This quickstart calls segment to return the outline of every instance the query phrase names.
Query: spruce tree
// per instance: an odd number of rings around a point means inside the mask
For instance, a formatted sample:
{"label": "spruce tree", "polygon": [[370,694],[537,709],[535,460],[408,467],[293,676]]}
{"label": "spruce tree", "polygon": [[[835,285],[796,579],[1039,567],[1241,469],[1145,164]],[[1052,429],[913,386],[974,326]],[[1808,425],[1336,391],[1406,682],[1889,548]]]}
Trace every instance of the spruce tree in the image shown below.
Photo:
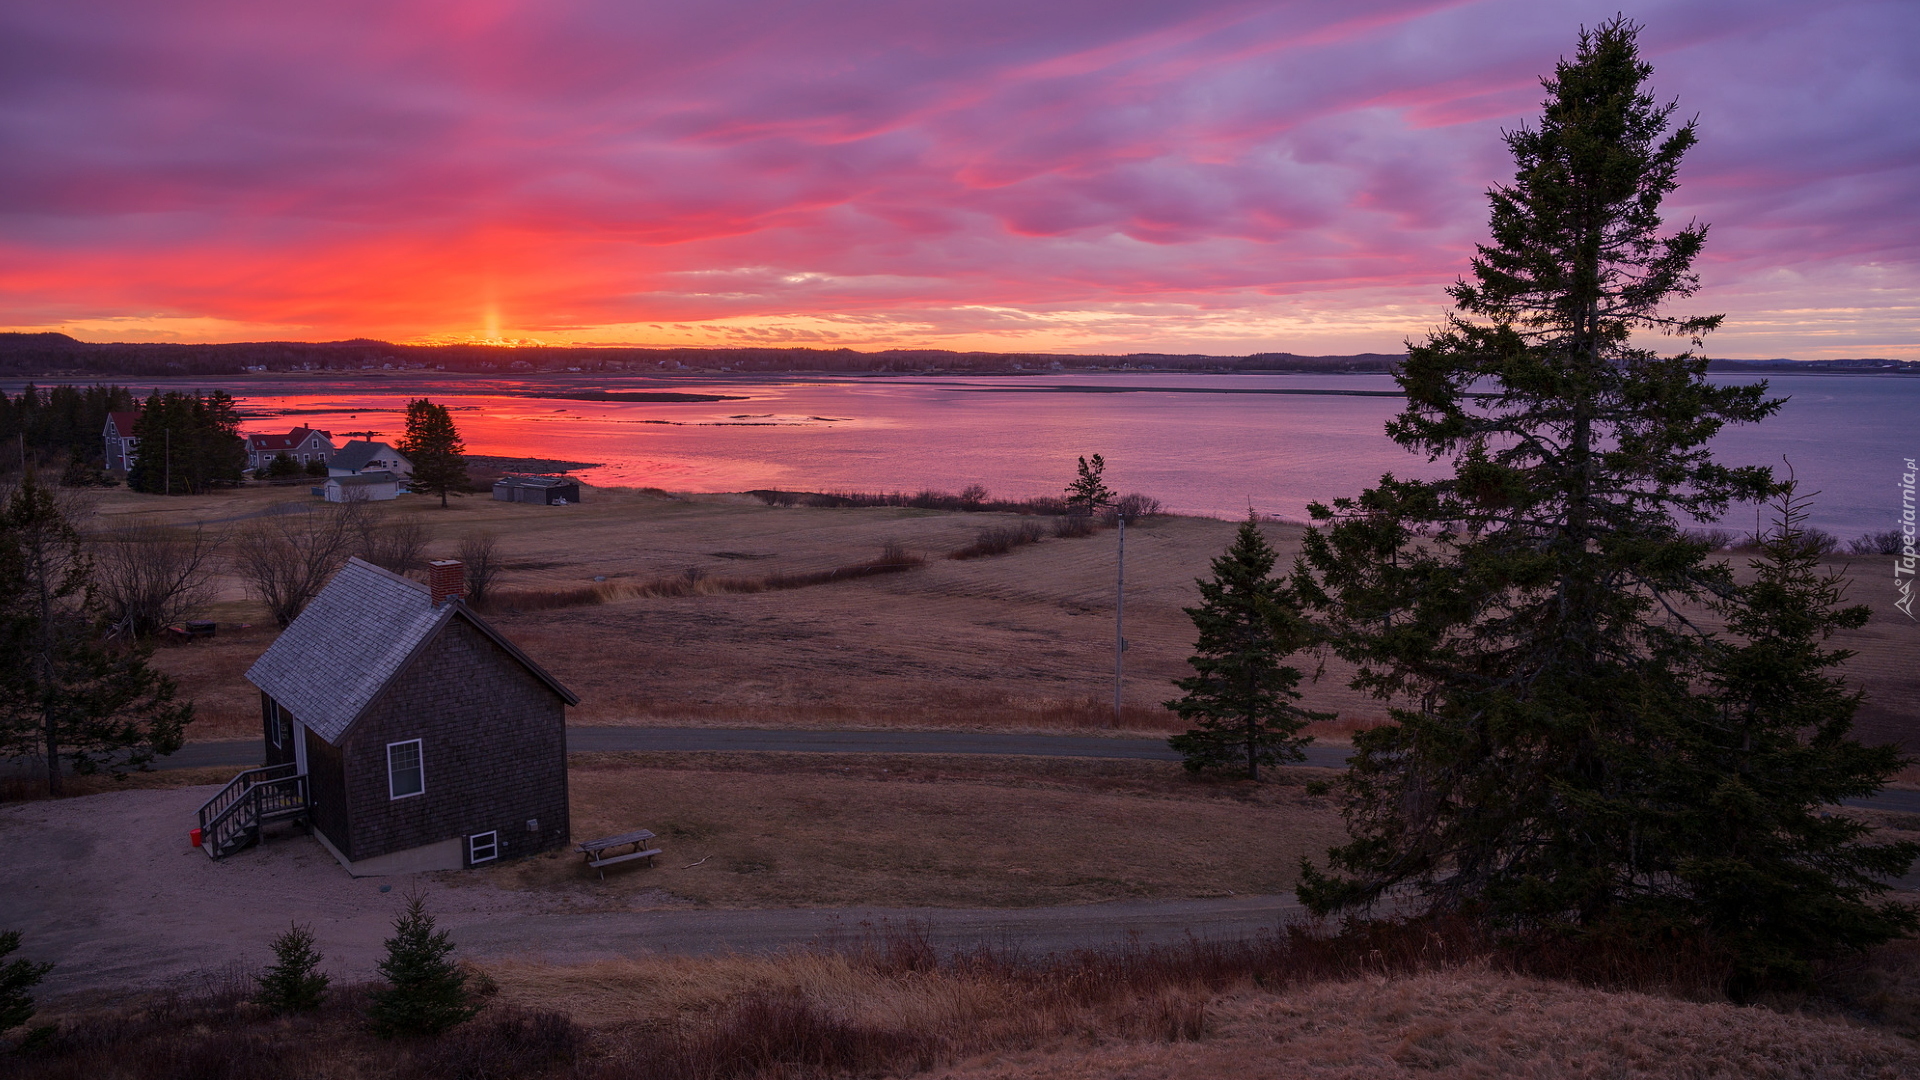
{"label": "spruce tree", "polygon": [[36,1010],[31,991],[55,966],[49,962],[38,963],[23,959],[5,961],[6,957],[18,949],[21,935],[18,931],[0,932],[0,965],[0,1033],[25,1024],[32,1018]]}
{"label": "spruce tree", "polygon": [[1920,916],[1908,905],[1875,900],[1920,857],[1920,842],[1877,840],[1871,826],[1830,810],[1845,799],[1872,795],[1909,762],[1895,746],[1867,747],[1852,736],[1852,719],[1864,695],[1850,688],[1838,669],[1853,654],[1826,644],[1835,633],[1864,626],[1871,613],[1865,605],[1844,606],[1844,578],[1839,571],[1822,571],[1821,546],[1806,527],[1805,501],[1789,482],[1775,502],[1776,517],[1749,566],[1755,578],[1722,604],[1727,638],[1713,652],[1701,706],[1648,743],[1642,764],[1650,786],[1645,896],[1634,903],[1636,922],[1702,931],[1734,960],[1736,986],[1807,982],[1811,961],[1874,945],[1920,928]]}
{"label": "spruce tree", "polygon": [[79,534],[54,497],[28,474],[0,510],[0,677],[0,757],[42,756],[50,795],[62,792],[63,766],[82,774],[143,769],[156,757],[172,753],[182,745],[184,725],[191,721],[192,704],[176,702],[174,682],[147,666],[145,651],[105,641],[105,620],[93,593],[90,565]]}
{"label": "spruce tree", "polygon": [[423,898],[413,895],[395,922],[395,936],[386,941],[387,955],[376,967],[389,986],[372,990],[369,1017],[375,1032],[382,1037],[438,1034],[471,1018],[481,1007],[466,988],[466,974],[448,958],[453,948],[446,931],[436,931],[433,917],[426,911]]}
{"label": "spruce tree", "polygon": [[[1311,508],[1316,525],[1305,538],[1302,595],[1358,670],[1353,685],[1387,701],[1391,723],[1358,735],[1346,784],[1349,843],[1332,850],[1326,872],[1306,867],[1299,895],[1317,913],[1368,905],[1395,889],[1427,910],[1474,909],[1514,926],[1589,928],[1616,922],[1660,884],[1646,869],[1689,843],[1656,827],[1667,816],[1645,764],[1671,731],[1696,713],[1709,639],[1685,614],[1732,592],[1732,574],[1676,523],[1717,520],[1733,502],[1762,498],[1773,489],[1769,472],[1714,463],[1706,444],[1725,424],[1757,422],[1777,408],[1763,385],[1712,386],[1695,354],[1663,355],[1635,346],[1634,334],[1674,334],[1696,344],[1721,318],[1671,316],[1664,306],[1697,290],[1692,266],[1708,230],[1695,222],[1663,235],[1660,207],[1697,132],[1642,87],[1652,70],[1637,54],[1638,27],[1620,17],[1580,36],[1577,57],[1556,67],[1539,124],[1506,134],[1516,178],[1491,190],[1491,239],[1471,262],[1472,277],[1449,288],[1459,310],[1411,352],[1397,376],[1408,403],[1386,430],[1403,447],[1428,459],[1451,459],[1451,474],[1430,482],[1386,478],[1361,496]],[[1663,792],[1698,806],[1710,791]]]}
{"label": "spruce tree", "polygon": [[416,490],[439,495],[445,508],[448,494],[465,494],[471,482],[466,471],[463,443],[447,409],[423,398],[408,403],[406,435],[398,449],[410,459],[413,469],[410,487]]}
{"label": "spruce tree", "polygon": [[1296,687],[1303,673],[1279,661],[1313,643],[1312,631],[1286,582],[1271,576],[1276,558],[1250,513],[1227,551],[1212,561],[1212,580],[1198,580],[1203,603],[1185,610],[1197,629],[1196,654],[1188,659],[1196,674],[1174,682],[1186,694],[1164,705],[1194,727],[1168,740],[1188,771],[1217,770],[1243,771],[1248,778],[1258,780],[1260,766],[1305,760],[1302,749],[1312,738],[1298,734],[1311,721],[1332,719],[1334,714],[1310,712],[1295,704],[1301,696]]}
{"label": "spruce tree", "polygon": [[241,482],[246,462],[245,441],[238,433],[239,415],[232,396],[217,390],[206,396],[173,392],[152,394],[142,406],[132,434],[138,439],[135,458],[127,479],[132,490],[163,494],[198,494],[218,485],[232,485]]}
{"label": "spruce tree", "polygon": [[323,1001],[330,979],[316,970],[322,956],[315,947],[315,939],[311,929],[292,925],[287,932],[275,938],[271,946],[276,956],[276,962],[256,977],[258,989],[253,1001],[276,1016],[317,1009]]}

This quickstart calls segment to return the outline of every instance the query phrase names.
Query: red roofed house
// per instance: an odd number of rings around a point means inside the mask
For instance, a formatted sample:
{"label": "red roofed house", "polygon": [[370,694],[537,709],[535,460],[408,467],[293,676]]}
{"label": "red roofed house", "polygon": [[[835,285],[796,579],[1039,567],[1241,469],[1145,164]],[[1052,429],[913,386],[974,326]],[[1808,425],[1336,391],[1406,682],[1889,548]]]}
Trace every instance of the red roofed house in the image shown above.
{"label": "red roofed house", "polygon": [[329,432],[300,427],[283,434],[247,434],[248,469],[257,469],[268,465],[280,454],[285,453],[296,462],[303,465],[315,460],[325,463],[330,462],[336,450]]}
{"label": "red roofed house", "polygon": [[103,432],[105,447],[105,469],[125,473],[130,468],[136,455],[137,441],[132,434],[139,415],[137,411],[116,411],[109,413]]}

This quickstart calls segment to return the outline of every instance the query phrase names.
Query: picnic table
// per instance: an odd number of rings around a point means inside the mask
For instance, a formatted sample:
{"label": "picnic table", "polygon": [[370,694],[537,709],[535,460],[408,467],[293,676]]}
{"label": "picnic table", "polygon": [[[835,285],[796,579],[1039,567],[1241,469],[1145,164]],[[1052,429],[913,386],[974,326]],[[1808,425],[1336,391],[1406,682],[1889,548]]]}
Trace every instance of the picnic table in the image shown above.
{"label": "picnic table", "polygon": [[[643,829],[614,836],[592,840],[576,844],[576,850],[585,855],[588,866],[597,869],[604,881],[604,867],[645,857],[652,866],[652,858],[663,851],[659,848],[646,848],[646,842],[654,839],[656,834]],[[607,853],[622,847],[630,847],[628,851],[616,854]]]}

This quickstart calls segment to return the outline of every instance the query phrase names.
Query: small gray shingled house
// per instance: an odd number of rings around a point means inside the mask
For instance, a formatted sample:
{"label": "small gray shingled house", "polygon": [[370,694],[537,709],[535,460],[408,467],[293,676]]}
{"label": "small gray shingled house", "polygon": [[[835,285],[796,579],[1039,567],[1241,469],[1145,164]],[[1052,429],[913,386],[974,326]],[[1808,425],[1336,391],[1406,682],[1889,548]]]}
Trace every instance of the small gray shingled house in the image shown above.
{"label": "small gray shingled house", "polygon": [[293,766],[306,780],[307,811],[314,835],[354,876],[461,868],[562,847],[570,836],[564,710],[579,698],[461,602],[462,564],[450,560],[431,564],[426,586],[354,558],[338,573],[246,674],[261,693],[268,766]]}
{"label": "small gray shingled house", "polygon": [[390,472],[404,481],[413,475],[413,467],[410,459],[386,443],[356,440],[348,443],[332,454],[328,461],[329,475],[335,477],[377,472]]}

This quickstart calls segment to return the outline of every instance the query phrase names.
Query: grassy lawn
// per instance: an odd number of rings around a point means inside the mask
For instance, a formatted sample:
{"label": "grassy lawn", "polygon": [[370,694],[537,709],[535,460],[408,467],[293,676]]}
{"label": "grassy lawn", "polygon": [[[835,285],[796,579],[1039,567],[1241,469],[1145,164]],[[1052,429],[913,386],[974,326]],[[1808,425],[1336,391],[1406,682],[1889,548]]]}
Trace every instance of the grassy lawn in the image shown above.
{"label": "grassy lawn", "polygon": [[1176,764],[1082,759],[1018,759],[936,755],[704,754],[574,754],[570,780],[576,840],[649,828],[665,851],[650,869],[636,862],[608,869],[605,882],[575,854],[535,858],[475,874],[472,879],[517,888],[566,890],[586,906],[640,907],[685,903],[731,907],[876,905],[881,906],[1018,907],[1113,900],[1281,893],[1292,887],[1301,854],[1319,855],[1343,833],[1330,798],[1308,795],[1303,785],[1326,770],[1290,769],[1277,781],[1260,784],[1191,780]]}

